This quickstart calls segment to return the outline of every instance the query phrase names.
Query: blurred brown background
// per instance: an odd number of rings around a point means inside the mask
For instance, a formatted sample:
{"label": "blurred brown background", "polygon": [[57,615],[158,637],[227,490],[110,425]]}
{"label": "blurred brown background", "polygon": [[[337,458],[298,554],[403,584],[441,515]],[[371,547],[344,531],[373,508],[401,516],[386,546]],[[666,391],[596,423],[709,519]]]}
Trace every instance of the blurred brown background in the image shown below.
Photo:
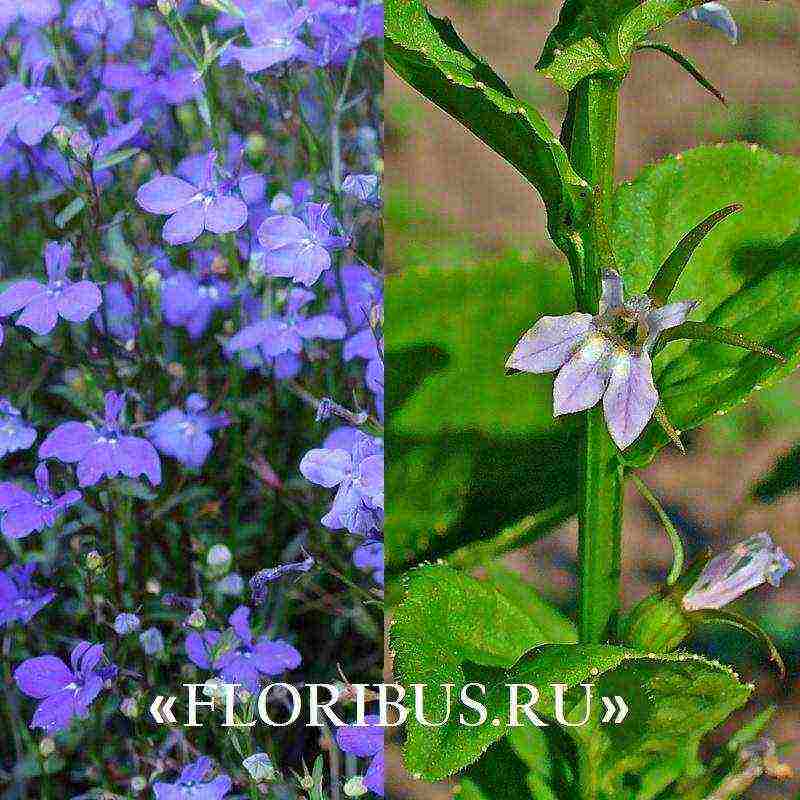
{"label": "blurred brown background", "polygon": [[[744,139],[783,153],[800,153],[800,5],[750,1],[729,4],[741,28],[740,43],[733,48],[719,32],[694,23],[672,23],[660,37],[692,56],[729,101],[723,106],[666,57],[655,53],[639,54],[623,90],[617,167],[620,181],[633,177],[645,164],[700,143]],[[439,235],[457,260],[462,249],[470,259],[512,250],[535,255],[554,252],[546,239],[543,205],[517,173],[432,105],[423,100],[386,69],[387,136],[386,169],[388,208],[387,262],[390,270],[402,270],[420,232],[413,224],[415,212],[425,219],[424,234],[433,244]],[[765,529],[800,563],[800,496],[793,480],[800,482],[800,454],[792,451],[800,437],[800,381],[794,378],[757,402],[702,430],[686,458],[667,450],[644,476],[684,531],[716,549]],[[542,43],[557,14],[558,2],[463,2],[432,0],[432,12],[451,17],[464,40],[491,63],[521,97],[536,104],[556,129],[564,109],[564,94],[532,71]],[[753,657],[747,673],[759,681],[758,705],[776,701],[781,708],[769,735],[786,746],[782,757],[800,771],[800,678],[797,673],[800,649],[800,580],[795,573],[776,591],[759,591],[754,599],[790,662],[790,681],[784,686]],[[670,545],[648,507],[634,493],[626,503],[624,579],[626,606],[641,598],[663,577],[671,561]],[[508,564],[527,576],[547,596],[567,604],[574,591],[575,524],[570,524],[553,536],[506,558]],[[453,796],[452,786],[426,787],[405,777],[394,758],[387,796],[436,800]],[[752,487],[779,463],[790,489],[753,500]],[[762,800],[799,798],[800,781],[780,785],[759,783],[747,797]]]}

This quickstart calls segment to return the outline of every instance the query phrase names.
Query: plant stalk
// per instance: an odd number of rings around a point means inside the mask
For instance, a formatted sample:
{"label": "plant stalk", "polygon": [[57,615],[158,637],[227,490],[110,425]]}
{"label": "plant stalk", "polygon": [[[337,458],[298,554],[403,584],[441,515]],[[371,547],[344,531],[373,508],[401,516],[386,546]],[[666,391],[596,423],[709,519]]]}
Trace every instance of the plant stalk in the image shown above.
{"label": "plant stalk", "polygon": [[[618,467],[617,449],[607,430],[602,407],[598,405],[585,413],[585,433],[581,447],[578,504],[579,528],[578,566],[579,572],[579,631],[581,642],[599,643],[608,641],[616,627],[620,601],[620,572],[622,505],[622,483]],[[620,78],[593,76],[583,80],[573,91],[571,129],[567,133],[571,158],[576,170],[592,185],[596,203],[594,211],[583,224],[581,232],[584,248],[582,263],[572,265],[574,274],[578,270],[580,280],[576,282],[576,300],[579,311],[598,314],[603,270],[611,265],[604,263],[600,225],[610,230],[615,166],[617,113]]]}

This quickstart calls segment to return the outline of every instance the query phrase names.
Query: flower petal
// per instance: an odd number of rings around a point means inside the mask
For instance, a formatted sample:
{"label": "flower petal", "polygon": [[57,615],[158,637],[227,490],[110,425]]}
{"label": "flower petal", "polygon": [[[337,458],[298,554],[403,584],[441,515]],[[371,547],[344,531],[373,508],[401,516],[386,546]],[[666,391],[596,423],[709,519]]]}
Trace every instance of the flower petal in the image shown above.
{"label": "flower petal", "polygon": [[38,335],[46,335],[52,331],[58,321],[57,302],[45,293],[38,295],[31,300],[17,319],[16,325],[28,328]]}
{"label": "flower petal", "polygon": [[206,208],[205,227],[208,231],[217,234],[222,234],[236,231],[243,227],[247,221],[248,212],[246,204],[237,198],[230,196],[222,196],[217,198]]}
{"label": "flower petal", "polygon": [[97,438],[97,432],[87,424],[76,422],[68,422],[60,425],[48,435],[39,447],[39,459],[55,458],[65,463],[73,463],[81,460]]}
{"label": "flower petal", "polygon": [[43,510],[39,505],[33,502],[16,505],[5,512],[0,523],[0,530],[8,539],[18,539],[23,538],[45,527],[46,522]]}
{"label": "flower petal", "polygon": [[603,273],[602,280],[602,292],[599,307],[600,314],[605,314],[608,310],[622,306],[624,299],[623,283],[619,274],[614,270],[607,270]]}
{"label": "flower petal", "polygon": [[80,323],[86,321],[99,307],[102,301],[102,297],[99,289],[92,281],[81,281],[68,286],[57,299],[57,309],[60,316],[71,322]]}
{"label": "flower petal", "polygon": [[59,691],[74,681],[75,677],[61,659],[51,655],[47,655],[25,660],[14,672],[14,679],[21,691],[25,694],[36,699],[42,699]]}
{"label": "flower petal", "polygon": [[174,176],[157,176],[140,187],[136,196],[137,203],[146,211],[157,214],[172,214],[187,205],[198,192],[197,188],[186,181]]}
{"label": "flower petal", "polygon": [[30,302],[35,296],[46,293],[46,288],[39,282],[32,280],[21,280],[13,284],[7,289],[0,294],[0,317],[8,316],[18,311]]}
{"label": "flower petal", "polygon": [[35,146],[39,144],[47,133],[57,124],[61,111],[59,107],[47,100],[42,100],[24,111],[17,123],[17,134],[22,142],[30,146]]}
{"label": "flower petal", "polygon": [[604,412],[610,434],[619,448],[624,449],[636,440],[648,424],[658,403],[658,393],[653,381],[651,360],[647,352],[643,351],[639,356],[627,355],[616,358],[612,369],[608,387],[604,397]]}
{"label": "flower petal", "polygon": [[609,370],[608,361],[613,351],[613,345],[602,336],[590,334],[586,341],[561,369],[555,381],[553,395],[555,416],[582,411],[594,406],[601,398],[608,382]]}
{"label": "flower petal", "polygon": [[675,327],[683,323],[691,312],[698,306],[698,302],[693,300],[686,300],[673,303],[653,309],[647,316],[648,335],[644,346],[648,351],[654,344],[659,334],[667,329]]}
{"label": "flower petal", "polygon": [[544,373],[556,370],[564,364],[581,344],[592,328],[592,315],[577,312],[572,314],[560,316],[544,316],[529,330],[521,338],[510,355],[506,363],[506,369],[534,373]]}
{"label": "flower petal", "polygon": [[162,233],[164,240],[173,245],[185,244],[193,241],[203,233],[205,222],[205,210],[201,202],[193,202],[181,208],[169,218],[163,227]]}

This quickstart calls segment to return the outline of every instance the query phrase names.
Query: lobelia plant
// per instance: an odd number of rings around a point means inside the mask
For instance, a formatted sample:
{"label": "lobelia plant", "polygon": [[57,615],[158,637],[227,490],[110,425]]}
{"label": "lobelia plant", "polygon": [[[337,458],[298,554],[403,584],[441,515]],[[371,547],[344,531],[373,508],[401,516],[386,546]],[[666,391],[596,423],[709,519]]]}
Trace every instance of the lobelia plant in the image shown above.
{"label": "lobelia plant", "polygon": [[[548,606],[523,583],[490,561],[520,539],[520,528],[511,526],[482,545],[452,553],[453,566],[485,566],[490,579],[480,581],[446,563],[419,566],[402,576],[403,595],[390,626],[395,672],[403,685],[424,685],[425,718],[439,723],[430,728],[409,717],[404,748],[405,765],[417,778],[436,780],[457,774],[463,796],[477,800],[518,797],[600,800],[721,800],[740,796],[759,776],[788,777],[773,748],[760,739],[772,712],[761,713],[709,760],[701,759],[702,739],[747,702],[754,688],[723,664],[681,648],[700,625],[730,625],[752,633],[783,671],[777,648],[752,620],[725,607],[762,582],[776,586],[794,564],[763,532],[723,554],[702,556],[686,567],[681,538],[638,472],[669,442],[682,449],[681,432],[697,426],[793,371],[800,360],[800,313],[792,302],[775,307],[776,298],[800,290],[798,270],[777,259],[747,279],[728,267],[699,275],[694,256],[704,242],[725,233],[726,258],[747,242],[736,221],[768,212],[753,195],[734,197],[719,181],[768,157],[741,144],[702,149],[649,169],[630,186],[614,186],[619,90],[641,49],[664,52],[716,96],[722,96],[689,58],[650,36],[672,19],[710,23],[735,43],[739,30],[725,5],[684,0],[566,0],[535,68],[568,94],[567,112],[559,135],[461,40],[450,20],[434,17],[419,0],[388,0],[385,57],[397,74],[516,168],[544,199],[550,237],[568,260],[575,310],[560,316],[543,316],[509,348],[508,373],[555,373],[552,413],[580,415],[580,440],[573,464],[565,450],[563,469],[577,471],[577,484],[566,480],[551,493],[552,500],[523,521],[525,535],[541,534],[575,512],[578,518],[578,597],[575,623]],[[633,482],[661,518],[674,549],[674,563],[663,588],[622,614],[620,576],[623,487]],[[507,685],[521,683],[538,687],[536,713],[548,726],[513,725]],[[459,689],[472,682],[484,684],[487,718],[460,726]],[[333,485],[346,458],[325,450],[306,457],[305,472],[312,480]],[[600,696],[623,696],[630,713],[622,725],[605,724]],[[772,192],[790,190],[771,172]],[[694,191],[709,194],[699,202],[684,202]],[[663,241],[664,229],[680,233]],[[587,708],[586,688],[596,701]]]}

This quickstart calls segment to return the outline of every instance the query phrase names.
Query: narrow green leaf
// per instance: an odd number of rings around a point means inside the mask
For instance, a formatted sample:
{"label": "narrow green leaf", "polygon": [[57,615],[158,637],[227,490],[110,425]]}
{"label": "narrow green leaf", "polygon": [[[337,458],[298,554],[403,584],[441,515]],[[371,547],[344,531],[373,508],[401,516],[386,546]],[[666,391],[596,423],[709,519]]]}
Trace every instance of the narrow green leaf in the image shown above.
{"label": "narrow green leaf", "polygon": [[674,426],[667,415],[663,403],[659,402],[656,407],[654,413],[654,419],[660,426],[669,439],[679,449],[681,453],[685,455],[686,451],[680,436],[680,432]]}
{"label": "narrow green leaf", "polygon": [[786,357],[769,347],[751,339],[733,330],[700,322],[688,321],[664,332],[660,338],[663,343],[680,339],[713,341],[745,349],[763,356],[775,359],[783,364],[787,363]]}
{"label": "narrow green leaf", "polygon": [[660,42],[644,42],[636,46],[636,50],[651,50],[660,52],[666,55],[682,67],[704,88],[716,97],[725,105],[726,99],[723,93],[712,84],[702,73],[697,65],[688,57],[676,50],[666,43]]}
{"label": "narrow green leaf", "polygon": [[727,744],[728,750],[735,753],[743,746],[746,745],[760,737],[773,718],[777,709],[777,705],[770,705],[757,714],[753,719],[743,725],[737,732],[732,735]]}
{"label": "narrow green leaf", "polygon": [[652,281],[646,293],[655,303],[662,305],[667,302],[690,259],[694,251],[713,228],[728,216],[741,210],[742,206],[738,204],[731,204],[712,213],[699,223],[688,233],[684,236],[661,266]]}
{"label": "narrow green leaf", "polygon": [[786,677],[786,668],[780,653],[771,638],[757,623],[743,615],[731,611],[719,609],[712,609],[699,612],[695,616],[704,624],[713,624],[724,625],[737,628],[749,634],[763,646],[769,655],[770,660],[774,662],[782,678]]}
{"label": "narrow green leaf", "polygon": [[94,163],[94,169],[97,170],[107,169],[120,164],[132,158],[142,151],[140,148],[133,147],[116,151],[111,153],[98,161]]}
{"label": "narrow green leaf", "polygon": [[57,227],[62,229],[66,227],[72,219],[74,219],[86,206],[85,200],[81,197],[76,197],[60,212],[56,216],[54,221]]}
{"label": "narrow green leaf", "polygon": [[410,85],[461,123],[486,144],[515,167],[542,195],[553,223],[554,215],[568,213],[581,206],[586,184],[574,170],[562,145],[537,110],[515,97],[505,82],[464,44],[449,21],[432,16],[419,0],[388,0],[385,13],[386,61]]}

